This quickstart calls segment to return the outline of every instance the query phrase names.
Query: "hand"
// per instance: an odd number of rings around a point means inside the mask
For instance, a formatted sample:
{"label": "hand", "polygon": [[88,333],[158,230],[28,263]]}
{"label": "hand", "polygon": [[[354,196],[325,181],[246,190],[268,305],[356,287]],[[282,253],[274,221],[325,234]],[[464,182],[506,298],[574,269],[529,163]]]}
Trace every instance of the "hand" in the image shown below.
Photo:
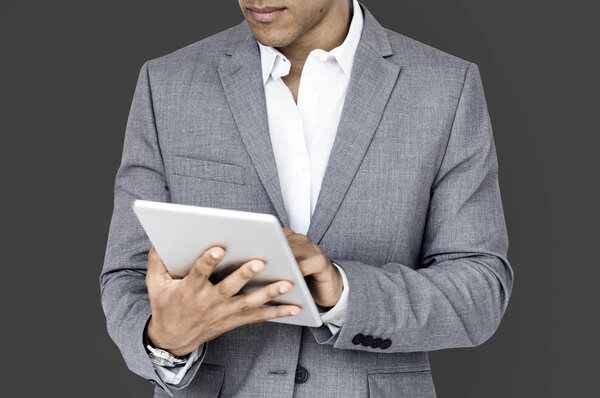
{"label": "hand", "polygon": [[296,233],[287,227],[283,227],[283,231],[301,270],[307,281],[307,284],[316,303],[321,306],[326,307],[333,307],[339,300],[343,290],[343,279],[338,269],[331,262],[318,245],[314,243],[305,235]]}
{"label": "hand", "polygon": [[154,247],[148,252],[148,268],[146,280],[152,313],[147,330],[148,336],[155,346],[168,351],[177,356],[187,355],[205,342],[241,325],[259,322],[274,318],[300,314],[301,308],[294,305],[278,305],[259,307],[264,303],[293,289],[292,283],[288,281],[277,281],[255,291],[245,294],[236,295],[249,280],[265,268],[265,263],[260,260],[252,260],[245,263],[216,284],[210,282],[209,277],[225,254],[225,250],[217,245],[210,248],[197,259],[188,275],[182,279],[174,279],[169,275],[165,266]]}

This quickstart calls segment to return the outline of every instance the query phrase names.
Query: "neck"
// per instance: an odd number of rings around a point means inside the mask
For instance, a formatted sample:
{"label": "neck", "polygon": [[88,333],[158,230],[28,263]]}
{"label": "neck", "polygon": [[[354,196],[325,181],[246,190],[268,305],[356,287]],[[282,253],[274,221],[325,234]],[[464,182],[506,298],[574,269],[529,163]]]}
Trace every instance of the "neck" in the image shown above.
{"label": "neck", "polygon": [[342,44],[347,36],[351,20],[350,9],[346,0],[341,0],[335,2],[326,12],[320,22],[297,38],[294,42],[287,46],[276,48],[289,59],[291,64],[290,75],[300,73],[307,58],[310,52],[315,49],[321,49],[328,51]]}

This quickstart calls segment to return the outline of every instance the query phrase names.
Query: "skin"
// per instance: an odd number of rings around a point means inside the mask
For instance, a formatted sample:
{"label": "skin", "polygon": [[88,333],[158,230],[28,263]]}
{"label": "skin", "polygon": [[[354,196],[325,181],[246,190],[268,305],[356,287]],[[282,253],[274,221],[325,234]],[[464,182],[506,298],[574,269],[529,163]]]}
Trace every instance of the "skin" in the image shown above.
{"label": "skin", "polygon": [[[276,48],[288,58],[291,64],[290,73],[282,79],[292,93],[296,102],[301,73],[306,59],[311,51],[318,48],[328,51],[342,44],[347,34],[351,19],[350,9],[346,0],[271,0],[267,1],[253,0],[238,0],[240,6],[249,27],[257,41],[266,46],[271,46]],[[255,21],[247,7],[286,7],[285,11],[273,22],[266,23]]]}
{"label": "skin", "polygon": [[[277,281],[250,293],[238,294],[248,281],[265,268],[265,263],[257,259],[249,260],[215,285],[208,279],[225,254],[224,248],[215,246],[210,248],[198,258],[189,274],[182,279],[172,279],[154,247],[148,252],[148,267],[146,281],[152,312],[147,331],[149,338],[154,346],[164,349],[178,356],[186,355],[207,342],[236,327],[275,318],[296,315],[302,311],[300,307],[292,305],[260,306],[265,303],[292,290],[294,286],[288,281]],[[340,45],[346,37],[350,22],[350,11],[346,0],[274,0],[267,2],[256,0],[238,0],[243,14],[255,38],[264,45],[276,47],[291,61],[290,74],[283,79],[296,100],[302,69],[307,57],[312,50],[318,48],[328,51]],[[315,302],[326,309],[332,307],[338,302],[343,290],[343,284],[341,274],[319,247],[307,237],[288,228],[282,228]],[[284,12],[273,22],[263,23],[254,20],[247,7],[269,7],[286,7]]]}

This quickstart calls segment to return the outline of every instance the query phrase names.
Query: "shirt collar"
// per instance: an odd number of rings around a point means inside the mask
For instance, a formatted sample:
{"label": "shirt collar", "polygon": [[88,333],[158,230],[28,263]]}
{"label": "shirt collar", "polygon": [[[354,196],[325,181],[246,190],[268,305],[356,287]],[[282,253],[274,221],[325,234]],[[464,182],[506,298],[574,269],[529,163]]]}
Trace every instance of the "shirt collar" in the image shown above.
{"label": "shirt collar", "polygon": [[[352,16],[348,32],[344,42],[337,47],[328,52],[334,56],[344,73],[350,78],[351,71],[355,52],[361,36],[364,20],[363,14],[357,0],[348,0]],[[260,50],[263,84],[265,84],[272,72],[275,78],[289,74],[290,62],[280,51],[273,47],[264,45],[257,41]]]}

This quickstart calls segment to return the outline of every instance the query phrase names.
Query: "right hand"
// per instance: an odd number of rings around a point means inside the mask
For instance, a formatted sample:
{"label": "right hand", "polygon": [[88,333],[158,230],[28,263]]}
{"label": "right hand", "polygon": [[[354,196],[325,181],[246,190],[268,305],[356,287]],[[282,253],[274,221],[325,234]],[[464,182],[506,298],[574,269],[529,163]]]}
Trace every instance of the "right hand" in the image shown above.
{"label": "right hand", "polygon": [[291,291],[293,287],[290,281],[278,281],[249,293],[236,295],[249,280],[265,268],[265,263],[259,259],[249,260],[215,285],[209,281],[209,277],[225,254],[225,250],[218,246],[213,246],[203,253],[195,262],[190,272],[182,279],[173,279],[153,246],[148,253],[148,267],[146,279],[152,314],[147,329],[148,337],[156,347],[166,350],[177,356],[187,355],[204,343],[230,330],[242,325],[260,322],[270,319],[300,314],[301,308],[295,305],[278,305],[259,307],[274,298]]}

